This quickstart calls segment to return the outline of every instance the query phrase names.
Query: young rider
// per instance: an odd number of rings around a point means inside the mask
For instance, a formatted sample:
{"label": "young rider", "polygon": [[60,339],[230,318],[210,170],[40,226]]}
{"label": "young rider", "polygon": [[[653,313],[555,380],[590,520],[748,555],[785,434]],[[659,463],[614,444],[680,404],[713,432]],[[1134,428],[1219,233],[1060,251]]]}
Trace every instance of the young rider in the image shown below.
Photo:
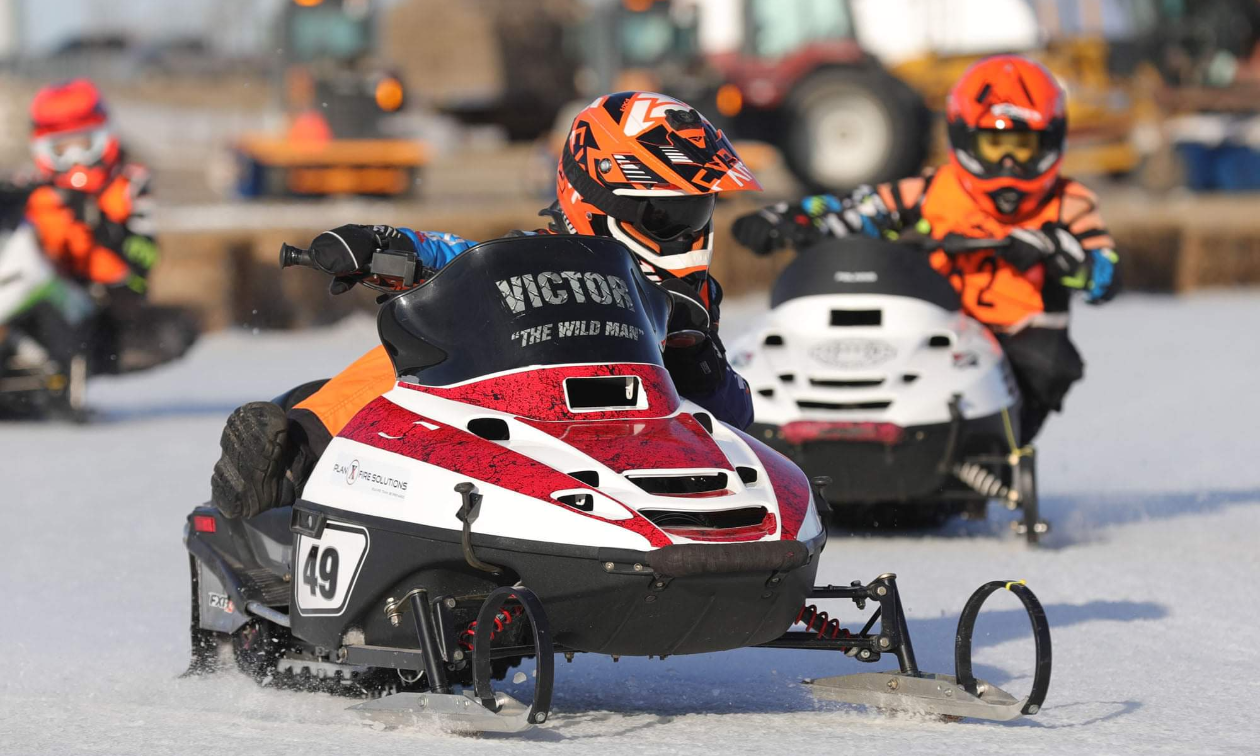
{"label": "young rider", "polygon": [[784,203],[738,218],[732,229],[737,241],[760,255],[789,244],[803,247],[823,237],[861,233],[893,239],[910,232],[939,239],[953,233],[973,238],[1010,239],[1007,248],[948,255],[939,250],[929,257],[933,268],[950,279],[959,292],[966,312],[992,329],[1004,347],[1022,391],[1021,444],[1032,440],[1051,410],[1058,411],[1069,387],[1083,376],[1083,363],[1068,335],[1069,293],[1080,290],[1089,304],[1107,301],[1118,291],[1115,246],[1099,215],[1096,197],[1080,183],[1060,175],[1066,128],[1065,95],[1051,74],[1039,64],[1018,56],[1002,55],[981,60],[968,69],[950,92],[947,104],[950,163],[915,177],[858,190],[847,198],[817,194],[794,204]]}
{"label": "young rider", "polygon": [[[113,344],[101,345],[104,353],[118,353],[117,330],[136,320],[147,291],[149,274],[159,254],[148,215],[151,203],[148,170],[141,165],[128,160],[110,124],[105,103],[98,88],[85,78],[42,88],[31,102],[31,150],[38,175],[36,184],[27,201],[26,216],[35,229],[44,251],[64,276],[99,290],[108,320],[116,326],[105,335]],[[117,364],[117,360],[104,359],[98,369]]]}
{"label": "young rider", "polygon": [[[717,193],[761,189],[723,134],[690,106],[660,94],[625,92],[600,97],[575,118],[557,169],[556,201],[541,213],[552,220],[547,228],[530,233],[594,235],[619,239],[635,254],[648,277],[685,292],[707,307],[712,325],[706,339],[695,346],[664,349],[664,362],[680,394],[734,425],[745,428],[753,418],[747,384],[730,368],[717,332],[722,289],[708,271],[712,253],[712,213]],[[383,346],[374,348],[287,413],[274,403],[254,401],[231,414],[221,440],[222,454],[212,477],[212,501],[228,516],[249,516],[293,501],[318,456],[337,433],[364,405],[393,388],[397,378]],[[385,248],[413,250],[423,266],[437,270],[474,244],[457,236],[378,226],[346,225],[319,235],[310,246],[313,260],[334,278],[330,291],[341,294],[366,276],[374,250]]]}

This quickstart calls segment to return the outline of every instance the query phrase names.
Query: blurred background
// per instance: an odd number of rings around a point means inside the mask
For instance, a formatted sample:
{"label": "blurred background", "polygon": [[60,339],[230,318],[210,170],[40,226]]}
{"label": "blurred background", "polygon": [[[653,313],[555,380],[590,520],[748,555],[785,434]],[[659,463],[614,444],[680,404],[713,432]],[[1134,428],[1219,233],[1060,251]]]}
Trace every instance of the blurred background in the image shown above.
{"label": "blurred background", "polygon": [[[109,4],[84,0],[0,0],[0,162],[6,175],[21,176],[29,164],[29,102],[42,84],[88,76],[101,87],[126,150],[154,173],[155,220],[162,257],[152,281],[153,300],[195,308],[207,331],[230,326],[291,327],[331,321],[372,299],[314,295],[324,284],[312,276],[280,276],[273,258],[281,240],[304,243],[320,230],[346,222],[390,223],[486,239],[513,228],[535,228],[553,185],[556,149],[574,112],[598,93],[634,88],[662,91],[689,102],[726,128],[767,189],[766,195],[721,203],[718,227],[755,203],[908,175],[945,157],[941,110],[947,89],[971,61],[996,51],[1027,51],[1060,76],[1071,101],[1067,171],[1100,192],[1105,215],[1120,243],[1129,288],[1172,291],[1260,282],[1260,213],[1251,212],[1260,183],[1260,3],[1255,0],[470,0],[136,0]],[[733,295],[766,288],[788,255],[759,260],[719,238],[715,272]]]}

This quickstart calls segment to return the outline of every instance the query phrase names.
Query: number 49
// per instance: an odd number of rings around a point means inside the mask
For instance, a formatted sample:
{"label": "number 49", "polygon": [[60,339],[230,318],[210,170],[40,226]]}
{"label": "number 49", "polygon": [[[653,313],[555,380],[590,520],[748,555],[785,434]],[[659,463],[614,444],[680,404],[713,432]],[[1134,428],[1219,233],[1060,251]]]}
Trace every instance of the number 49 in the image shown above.
{"label": "number 49", "polygon": [[319,545],[312,545],[304,562],[303,575],[303,581],[309,588],[311,596],[315,596],[317,591],[325,600],[332,600],[336,593],[338,569],[339,565],[339,555],[335,548],[329,547],[321,550]]}

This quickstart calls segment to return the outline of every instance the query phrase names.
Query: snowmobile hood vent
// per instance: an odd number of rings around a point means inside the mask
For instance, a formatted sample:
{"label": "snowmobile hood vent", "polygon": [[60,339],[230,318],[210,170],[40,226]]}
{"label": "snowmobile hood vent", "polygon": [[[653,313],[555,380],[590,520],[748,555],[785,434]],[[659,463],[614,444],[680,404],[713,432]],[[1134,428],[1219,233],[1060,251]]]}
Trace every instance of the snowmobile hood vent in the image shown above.
{"label": "snowmobile hood vent", "polygon": [[846,380],[838,379],[829,379],[809,378],[809,384],[814,387],[835,388],[861,388],[878,387],[884,383],[884,378],[858,379],[850,379]]}
{"label": "snowmobile hood vent", "polygon": [[882,310],[877,309],[869,310],[845,310],[833,309],[830,314],[830,326],[838,327],[880,326],[882,322]]}
{"label": "snowmobile hood vent", "polygon": [[891,406],[891,401],[833,402],[806,400],[797,400],[798,408],[805,409],[834,410],[841,411],[874,410],[883,410]]}
{"label": "snowmobile hood vent", "polygon": [[703,512],[659,510],[640,510],[642,515],[666,533],[691,540],[704,541],[738,541],[757,540],[773,534],[775,526],[775,520],[764,507],[757,506],[720,511]]}
{"label": "snowmobile hood vent", "polygon": [[590,377],[572,377],[564,379],[565,394],[569,409],[574,412],[584,412],[629,409],[647,409],[647,398],[642,390],[641,379],[636,375],[622,376]]}
{"label": "snowmobile hood vent", "polygon": [[640,514],[661,528],[697,527],[719,529],[737,528],[761,524],[767,513],[766,507],[755,506],[721,511],[697,511],[641,510]]}
{"label": "snowmobile hood vent", "polygon": [[660,496],[689,497],[703,497],[728,494],[727,484],[728,476],[723,472],[707,472],[703,473],[664,475],[626,475],[627,479],[649,494]]}

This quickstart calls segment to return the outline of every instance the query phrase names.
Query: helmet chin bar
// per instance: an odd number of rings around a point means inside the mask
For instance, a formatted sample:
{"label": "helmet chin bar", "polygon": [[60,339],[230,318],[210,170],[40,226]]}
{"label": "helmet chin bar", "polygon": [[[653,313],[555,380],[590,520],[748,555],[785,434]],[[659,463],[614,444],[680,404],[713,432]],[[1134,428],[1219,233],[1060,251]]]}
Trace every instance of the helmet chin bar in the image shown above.
{"label": "helmet chin bar", "polygon": [[700,267],[707,268],[711,261],[713,250],[713,237],[710,224],[703,232],[704,244],[701,248],[673,254],[662,254],[646,245],[624,229],[625,222],[608,216],[607,223],[609,236],[625,244],[635,255],[658,271],[665,271],[681,278],[684,271],[690,271]]}
{"label": "helmet chin bar", "polygon": [[997,210],[1004,215],[1013,215],[1019,208],[1024,198],[1027,196],[1025,192],[1012,187],[1005,187],[989,193],[989,196],[993,202]]}

